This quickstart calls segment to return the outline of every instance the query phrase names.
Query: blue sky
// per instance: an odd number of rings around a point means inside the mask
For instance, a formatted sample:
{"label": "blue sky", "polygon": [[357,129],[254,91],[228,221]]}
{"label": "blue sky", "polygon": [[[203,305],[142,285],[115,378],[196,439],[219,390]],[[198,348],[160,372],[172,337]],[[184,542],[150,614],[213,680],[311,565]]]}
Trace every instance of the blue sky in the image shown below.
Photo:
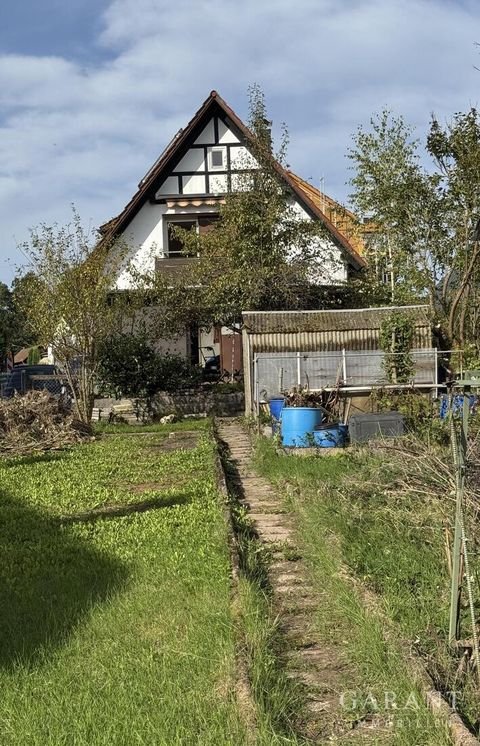
{"label": "blue sky", "polygon": [[345,156],[356,128],[386,106],[405,116],[423,135],[433,111],[443,122],[480,101],[480,47],[480,2],[464,0],[225,0],[17,0],[0,8],[0,280],[9,282],[22,255],[16,247],[28,238],[30,226],[68,222],[74,202],[86,226],[97,226],[119,212],[132,195],[137,184],[174,133],[185,124],[214,87],[242,117],[246,116],[248,84],[258,82],[265,91],[269,112],[276,125],[286,121],[290,134],[289,162],[295,171],[319,186],[323,177],[326,192],[344,201],[348,194],[349,165]]}

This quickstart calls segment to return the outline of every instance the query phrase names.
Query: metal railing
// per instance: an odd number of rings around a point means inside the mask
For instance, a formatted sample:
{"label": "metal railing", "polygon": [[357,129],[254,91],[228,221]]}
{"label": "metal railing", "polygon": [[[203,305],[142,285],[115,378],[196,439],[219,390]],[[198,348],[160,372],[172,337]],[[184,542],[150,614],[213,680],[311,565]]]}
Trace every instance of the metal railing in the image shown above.
{"label": "metal railing", "polygon": [[[380,350],[370,351],[349,351],[344,349],[338,351],[319,353],[292,352],[288,353],[255,353],[254,358],[254,398],[257,403],[261,400],[294,387],[307,387],[312,390],[332,389],[339,387],[345,390],[367,391],[370,389],[393,385],[385,370],[386,353]],[[411,350],[412,374],[403,385],[436,389],[441,385],[439,381],[439,369],[443,361],[448,359],[450,351],[439,351],[435,348]],[[395,354],[388,353],[388,358],[395,358]]]}

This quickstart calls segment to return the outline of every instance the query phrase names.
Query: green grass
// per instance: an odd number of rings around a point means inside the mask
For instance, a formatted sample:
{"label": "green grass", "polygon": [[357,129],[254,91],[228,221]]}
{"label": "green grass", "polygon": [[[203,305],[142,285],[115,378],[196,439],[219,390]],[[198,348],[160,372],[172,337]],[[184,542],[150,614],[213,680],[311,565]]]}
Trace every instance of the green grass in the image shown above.
{"label": "green grass", "polygon": [[125,423],[118,423],[98,422],[94,424],[95,432],[100,434],[104,433],[111,434],[134,433],[168,433],[172,431],[197,430],[204,430],[209,428],[209,420],[206,418],[188,418],[172,424],[149,423],[138,425],[133,425]]}
{"label": "green grass", "polygon": [[[395,726],[382,742],[404,746],[418,744],[435,746],[450,743],[443,727],[435,724],[411,680],[403,647],[396,641],[401,637],[418,644],[424,652],[431,652],[440,629],[445,629],[448,585],[442,548],[441,521],[434,532],[435,514],[431,505],[419,509],[418,498],[406,497],[402,504],[394,501],[389,492],[376,486],[383,480],[387,488],[392,475],[378,461],[347,455],[315,457],[278,456],[270,443],[262,439],[257,446],[256,462],[258,470],[275,483],[296,516],[303,550],[319,595],[315,624],[321,639],[336,652],[345,665],[345,688],[353,693],[346,697],[351,704],[354,694],[357,702],[345,716],[353,719],[366,717],[371,708],[380,715],[388,718],[392,710],[385,706],[385,692],[394,692],[401,711],[395,713]],[[376,593],[375,608],[366,606],[359,591],[359,582]],[[419,706],[413,714],[402,706],[412,694]]]}
{"label": "green grass", "polygon": [[[246,729],[234,695],[235,630],[230,607],[230,572],[225,525],[213,477],[213,445],[206,436],[193,451],[156,451],[164,440],[164,430],[148,436],[117,435],[61,454],[0,462],[1,496],[0,551],[0,743],[4,746],[37,746],[135,744],[170,746],[178,744],[246,744]],[[62,526],[59,517],[95,507],[141,500],[155,494],[170,506],[121,517]],[[150,483],[147,493],[133,494],[129,488],[138,483]]]}

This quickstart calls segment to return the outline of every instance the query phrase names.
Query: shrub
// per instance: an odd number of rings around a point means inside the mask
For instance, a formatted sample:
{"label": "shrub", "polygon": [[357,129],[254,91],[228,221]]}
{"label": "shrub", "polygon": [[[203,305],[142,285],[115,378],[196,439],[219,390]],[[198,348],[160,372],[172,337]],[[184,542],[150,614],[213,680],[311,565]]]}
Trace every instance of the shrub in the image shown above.
{"label": "shrub", "polygon": [[380,346],[386,353],[384,358],[383,365],[389,383],[407,383],[414,373],[414,363],[410,353],[414,338],[414,325],[412,319],[402,312],[392,312],[382,323],[380,331]]}
{"label": "shrub", "polygon": [[117,335],[108,340],[102,347],[100,357],[99,375],[101,387],[104,391],[117,397],[144,398],[149,399],[159,391],[174,391],[197,386],[201,380],[201,370],[178,355],[160,355],[143,338],[132,335]]}

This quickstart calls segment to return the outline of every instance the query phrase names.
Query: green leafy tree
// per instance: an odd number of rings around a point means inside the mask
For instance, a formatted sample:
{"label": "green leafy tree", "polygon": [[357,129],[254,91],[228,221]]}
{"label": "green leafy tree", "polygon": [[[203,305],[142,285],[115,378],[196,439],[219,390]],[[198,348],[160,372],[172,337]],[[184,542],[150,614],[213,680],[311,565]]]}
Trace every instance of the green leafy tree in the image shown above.
{"label": "green leafy tree", "polygon": [[[89,423],[92,415],[96,380],[100,359],[99,350],[104,341],[130,324],[144,303],[141,284],[128,260],[128,248],[117,242],[113,248],[105,241],[98,243],[96,234],[85,232],[78,215],[74,212],[72,224],[64,227],[49,227],[44,225],[31,232],[31,240],[22,247],[31,260],[31,267],[19,283],[18,301],[31,327],[37,334],[39,343],[46,346],[52,343],[56,359],[63,369],[73,394],[76,413],[81,422]],[[115,292],[115,283],[120,273],[130,274],[132,291],[128,293]]]}
{"label": "green leafy tree", "polygon": [[387,280],[390,303],[428,301],[434,310],[438,285],[445,268],[436,253],[445,236],[445,226],[442,218],[443,200],[438,174],[428,174],[420,163],[419,142],[413,139],[413,131],[401,117],[395,117],[387,110],[371,120],[369,130],[359,129],[354,139],[355,146],[349,153],[355,172],[351,181],[354,191],[351,197],[354,208],[359,216],[368,218],[375,226],[368,248],[369,273],[366,278],[381,288]]}
{"label": "green leafy tree", "polygon": [[263,94],[257,85],[250,88],[250,106],[249,127],[252,134],[248,154],[235,164],[235,170],[229,182],[229,189],[219,210],[219,218],[208,232],[198,234],[178,228],[174,231],[183,244],[185,255],[195,257],[174,282],[170,277],[158,276],[157,293],[162,299],[162,331],[166,333],[181,329],[187,321],[203,326],[220,323],[232,326],[240,321],[242,310],[269,310],[305,307],[305,302],[314,296],[315,283],[327,283],[336,267],[333,255],[326,249],[324,228],[300,213],[288,188],[282,180],[282,168],[286,165],[287,133],[283,128],[280,146],[277,152],[273,153],[271,133]]}
{"label": "green leafy tree", "polygon": [[472,109],[466,113],[457,113],[449,124],[442,127],[437,119],[433,118],[426,148],[432,157],[439,176],[447,225],[447,240],[443,246],[440,258],[444,266],[440,296],[447,322],[446,326],[449,337],[462,346],[469,343],[476,343],[478,355],[479,332],[480,274],[479,262],[480,258],[480,124],[478,110]]}
{"label": "green leafy tree", "polygon": [[11,289],[5,284],[0,282],[0,361],[3,364],[7,355],[13,354],[21,348],[29,346],[35,339],[35,334],[30,331],[27,326],[25,317],[19,306],[18,299],[18,288],[16,283],[14,282]]}
{"label": "green leafy tree", "polygon": [[411,354],[415,330],[413,320],[403,312],[393,312],[383,321],[380,330],[380,347],[386,352],[383,364],[389,383],[398,384],[406,383],[411,379],[414,372],[414,363]]}
{"label": "green leafy tree", "polygon": [[[434,117],[422,152],[419,141],[414,139],[412,130],[401,117],[395,117],[386,111],[373,118],[368,132],[361,127],[354,138],[354,147],[350,152],[354,170],[352,202],[358,214],[373,221],[375,229],[368,253],[371,283],[381,285],[384,273],[388,276],[391,302],[429,302],[432,315],[441,325],[448,344],[464,346],[470,343],[478,348],[479,330],[479,270],[480,246],[477,226],[480,214],[480,121],[476,109],[457,114],[443,127]],[[421,156],[429,161],[428,168],[422,164]]]}

